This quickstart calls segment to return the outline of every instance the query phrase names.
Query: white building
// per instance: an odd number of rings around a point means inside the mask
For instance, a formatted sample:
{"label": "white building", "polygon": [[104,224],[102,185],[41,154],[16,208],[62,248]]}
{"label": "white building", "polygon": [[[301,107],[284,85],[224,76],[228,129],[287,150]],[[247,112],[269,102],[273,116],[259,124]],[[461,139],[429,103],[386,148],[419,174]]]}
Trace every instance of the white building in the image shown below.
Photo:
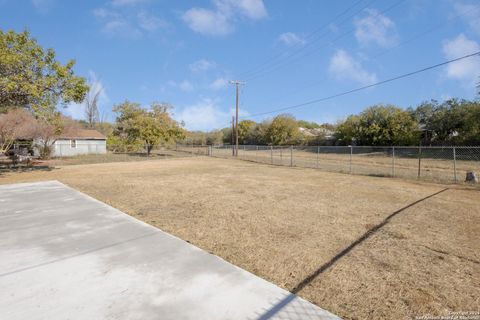
{"label": "white building", "polygon": [[107,154],[106,145],[106,137],[101,133],[96,130],[88,129],[79,129],[69,134],[59,137],[53,145],[51,156],[54,157],[67,157],[88,154]]}

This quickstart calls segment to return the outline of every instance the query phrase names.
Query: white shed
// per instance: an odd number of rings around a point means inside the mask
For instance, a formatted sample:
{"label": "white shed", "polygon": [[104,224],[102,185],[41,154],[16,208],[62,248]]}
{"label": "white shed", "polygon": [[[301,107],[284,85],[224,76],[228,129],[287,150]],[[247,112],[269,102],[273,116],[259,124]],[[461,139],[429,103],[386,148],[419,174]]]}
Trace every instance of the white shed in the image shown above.
{"label": "white shed", "polygon": [[106,145],[106,138],[103,134],[96,130],[88,129],[79,129],[67,135],[59,137],[54,144],[53,147],[51,156],[56,157],[65,157],[88,154],[107,154]]}

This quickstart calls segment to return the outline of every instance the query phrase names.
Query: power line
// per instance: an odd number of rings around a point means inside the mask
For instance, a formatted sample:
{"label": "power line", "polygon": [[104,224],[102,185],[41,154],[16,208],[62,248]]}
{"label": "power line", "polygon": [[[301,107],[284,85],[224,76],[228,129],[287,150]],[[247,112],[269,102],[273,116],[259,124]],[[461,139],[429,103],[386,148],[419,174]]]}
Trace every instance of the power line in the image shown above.
{"label": "power line", "polygon": [[[306,45],[298,44],[291,48],[291,53],[285,57],[281,57],[285,52],[281,52],[275,55],[271,58],[267,60],[246,72],[240,74],[241,78],[242,77],[250,76],[259,72],[263,69],[268,68],[269,64],[273,64],[281,62],[281,60],[293,56],[311,46],[316,42],[329,33],[323,33],[318,37]],[[364,0],[359,0],[327,22],[307,35],[305,38],[307,40],[314,37],[317,33],[329,26],[338,19],[347,13],[356,6]],[[341,25],[346,21],[360,12],[377,0],[371,0],[367,4],[353,14],[349,16],[345,19],[340,22]]]}
{"label": "power line", "polygon": [[[305,52],[302,55],[294,56],[303,51],[301,50],[295,52],[286,57],[285,61],[278,61],[273,63],[262,70],[254,72],[251,76],[246,79],[248,81],[252,81],[256,79],[264,76],[275,71],[283,68],[289,65],[294,64],[300,61],[304,58],[313,54],[319,51],[327,46],[331,46],[338,41],[354,32],[356,28],[351,28],[350,30],[340,35],[329,42],[325,43],[322,45],[312,48],[312,50]],[[381,15],[384,14],[407,0],[399,0],[387,8],[380,12],[376,12],[372,17],[377,18]],[[316,39],[312,44],[321,39]],[[302,49],[305,49],[309,46],[306,46]],[[353,14],[356,15],[357,13]]]}
{"label": "power line", "polygon": [[376,86],[380,85],[404,78],[443,66],[452,63],[472,57],[480,55],[480,51],[460,57],[437,64],[414,71],[394,77],[381,81],[368,85],[357,88],[347,91],[324,97],[312,100],[302,103],[290,106],[284,107],[269,111],[250,115],[249,117],[255,117],[287,110],[294,109],[320,102],[343,96],[363,90]]}
{"label": "power line", "polygon": [[[384,55],[389,52],[402,46],[418,39],[436,30],[440,29],[444,27],[449,23],[458,18],[463,16],[471,11],[473,9],[468,9],[458,13],[450,17],[445,21],[434,25],[427,29],[415,35],[410,38],[403,41],[394,46],[370,56],[370,59],[377,58]],[[480,4],[472,7],[479,10]],[[472,21],[480,20],[480,17],[478,17]]]}
{"label": "power line", "polygon": [[[401,42],[393,47],[378,52],[372,56],[369,57],[369,59],[377,58],[386,54],[390,52],[394,49],[397,49],[422,37],[432,32],[445,26],[453,20],[457,18],[461,17],[466,14],[470,10],[466,10],[451,17],[447,21],[434,25],[429,28],[424,30],[420,33],[416,34],[402,42]],[[293,89],[279,98],[290,96],[309,88],[317,86],[320,82],[318,81],[312,82],[294,90]],[[479,6],[475,7],[480,8],[480,4]],[[476,20],[480,20],[480,16],[479,18]]]}

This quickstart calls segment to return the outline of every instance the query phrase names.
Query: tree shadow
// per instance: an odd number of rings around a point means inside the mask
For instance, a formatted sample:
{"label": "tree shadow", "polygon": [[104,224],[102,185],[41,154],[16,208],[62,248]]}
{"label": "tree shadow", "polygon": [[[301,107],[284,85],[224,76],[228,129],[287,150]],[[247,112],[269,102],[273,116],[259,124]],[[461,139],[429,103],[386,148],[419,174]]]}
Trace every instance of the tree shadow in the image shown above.
{"label": "tree shadow", "polygon": [[14,165],[10,166],[0,166],[0,175],[6,173],[13,173],[11,172],[19,173],[37,171],[51,171],[55,170],[55,168],[51,166],[47,165],[18,165],[12,166]]}
{"label": "tree shadow", "polygon": [[[351,251],[357,246],[369,238],[390,222],[392,218],[409,208],[448,190],[450,188],[446,188],[439,191],[411,203],[395,211],[389,215],[380,223],[367,230],[363,235],[358,238],[349,245],[339,252],[327,262],[322,265],[297,284],[290,290],[291,294],[278,302],[258,317],[257,320],[265,320],[270,319],[275,316],[284,309],[287,305],[293,301],[293,297],[319,276],[332,266],[339,260]],[[282,315],[281,319],[302,319],[301,315],[297,315],[294,317],[286,317]]]}

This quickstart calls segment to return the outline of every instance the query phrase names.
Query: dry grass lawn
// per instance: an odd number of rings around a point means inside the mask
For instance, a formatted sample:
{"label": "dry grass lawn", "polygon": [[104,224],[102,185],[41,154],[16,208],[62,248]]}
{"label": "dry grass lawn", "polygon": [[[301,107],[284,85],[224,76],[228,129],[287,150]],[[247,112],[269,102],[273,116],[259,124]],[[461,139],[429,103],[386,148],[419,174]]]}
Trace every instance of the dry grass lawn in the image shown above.
{"label": "dry grass lawn", "polygon": [[[381,223],[392,213],[421,199],[443,190],[446,186],[391,179],[330,173],[311,169],[279,167],[232,160],[198,157],[136,162],[67,166],[52,170],[1,174],[0,184],[56,179],[134,216],[188,241],[290,291],[369,230]],[[303,282],[299,295],[346,319],[403,319],[427,314],[442,315],[450,311],[480,310],[480,190],[450,187],[446,190],[399,212],[369,237],[354,246],[307,283]]]}

